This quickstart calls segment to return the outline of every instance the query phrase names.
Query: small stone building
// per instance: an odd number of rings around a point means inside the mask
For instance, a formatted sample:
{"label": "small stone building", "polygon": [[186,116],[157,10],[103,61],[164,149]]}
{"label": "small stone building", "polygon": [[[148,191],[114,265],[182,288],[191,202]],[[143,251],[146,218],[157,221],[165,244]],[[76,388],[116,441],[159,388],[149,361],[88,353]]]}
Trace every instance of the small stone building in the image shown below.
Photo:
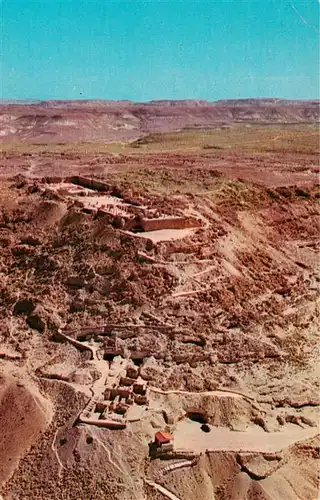
{"label": "small stone building", "polygon": [[144,395],[146,394],[147,386],[146,382],[135,382],[133,385],[133,392],[136,394]]}
{"label": "small stone building", "polygon": [[173,445],[174,437],[169,433],[164,431],[160,431],[155,434],[155,445],[156,443],[157,450],[166,451],[173,451]]}

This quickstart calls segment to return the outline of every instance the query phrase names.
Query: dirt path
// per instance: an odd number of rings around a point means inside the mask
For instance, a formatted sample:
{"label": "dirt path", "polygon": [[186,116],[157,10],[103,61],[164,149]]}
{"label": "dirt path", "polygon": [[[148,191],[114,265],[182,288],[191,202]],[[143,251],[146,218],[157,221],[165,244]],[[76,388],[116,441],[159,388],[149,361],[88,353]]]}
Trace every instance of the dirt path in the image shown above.
{"label": "dirt path", "polygon": [[191,467],[195,465],[198,461],[198,456],[196,459],[192,460],[187,460],[169,465],[161,469],[157,475],[157,477],[163,476],[169,472],[183,468]]}
{"label": "dirt path", "polygon": [[167,391],[159,389],[155,387],[149,387],[148,389],[153,392],[159,393],[165,395],[175,394],[184,395],[210,396],[225,397],[230,396],[228,397],[241,398],[241,397],[251,399],[250,397],[237,392],[229,391],[216,390],[212,391],[197,392],[178,390],[167,390]]}
{"label": "dirt path", "polygon": [[147,479],[145,479],[146,484],[154,488],[164,495],[167,498],[169,498],[169,500],[180,500],[180,498],[178,497],[166,488],[159,484],[151,480]]}
{"label": "dirt path", "polygon": [[59,466],[58,475],[59,479],[61,477],[62,471],[65,468],[62,463],[59,456],[58,451],[56,444],[57,435],[59,431],[59,429],[57,429],[54,436],[51,446],[51,448],[55,456]]}
{"label": "dirt path", "polygon": [[28,178],[32,178],[33,176],[34,171],[37,166],[35,161],[34,160],[30,160],[30,164],[27,171],[23,174]]}
{"label": "dirt path", "polygon": [[99,346],[88,346],[87,344],[88,349],[92,352],[93,359],[92,359],[91,363],[97,370],[101,374],[100,378],[95,381],[90,387],[90,390],[92,394],[91,400],[88,404],[94,399],[99,399],[102,395],[105,387],[109,372],[109,365],[107,361],[103,360],[98,360],[97,353]]}
{"label": "dirt path", "polygon": [[109,369],[108,362],[104,360],[99,360],[95,359],[92,363],[95,367],[101,374],[100,378],[93,383],[91,387],[91,390],[94,396],[99,398],[102,394],[106,385],[106,382],[108,377]]}

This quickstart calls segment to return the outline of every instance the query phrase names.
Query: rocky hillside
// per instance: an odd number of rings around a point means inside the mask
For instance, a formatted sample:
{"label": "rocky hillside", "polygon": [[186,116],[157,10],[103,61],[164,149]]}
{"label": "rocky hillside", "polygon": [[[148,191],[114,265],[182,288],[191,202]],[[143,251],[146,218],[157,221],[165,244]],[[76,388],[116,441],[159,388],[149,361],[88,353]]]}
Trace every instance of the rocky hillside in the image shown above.
{"label": "rocky hillside", "polygon": [[[165,491],[168,498],[181,500],[210,499],[313,500],[317,495],[316,464],[319,443],[316,437],[319,401],[316,348],[318,327],[318,191],[316,186],[267,188],[250,182],[230,180],[214,169],[172,169],[172,183],[166,185],[166,196],[144,188],[137,188],[119,172],[105,177],[105,191],[86,191],[78,185],[47,178],[31,180],[21,176],[0,185],[0,305],[1,371],[0,416],[4,426],[2,449],[7,451],[0,467],[0,491],[6,499],[108,500],[157,500]],[[148,385],[148,407],[135,407],[136,417],[120,430],[101,428],[98,410],[93,413],[94,422],[79,422],[79,417],[106,377],[112,378],[120,363],[127,363]],[[168,219],[190,217],[200,222],[194,229],[125,230],[131,215],[168,224]],[[150,457],[148,446],[156,432],[167,428],[175,437],[175,452],[164,460]],[[90,209],[90,199],[94,202],[104,199],[104,208]],[[194,185],[195,193],[182,194],[183,185]],[[149,171],[135,170],[148,181]],[[199,421],[199,414],[206,424],[204,433]]]}

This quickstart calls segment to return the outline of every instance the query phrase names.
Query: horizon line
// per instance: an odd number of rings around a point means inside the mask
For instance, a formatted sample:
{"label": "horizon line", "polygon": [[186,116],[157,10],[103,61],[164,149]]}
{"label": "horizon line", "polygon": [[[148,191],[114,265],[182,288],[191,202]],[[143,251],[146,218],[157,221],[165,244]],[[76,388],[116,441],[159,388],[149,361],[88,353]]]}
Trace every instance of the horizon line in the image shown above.
{"label": "horizon line", "polygon": [[89,98],[67,99],[61,98],[56,99],[24,98],[8,98],[0,97],[0,103],[12,104],[37,103],[37,104],[55,102],[101,102],[120,103],[141,104],[164,103],[164,102],[171,103],[181,103],[185,102],[196,103],[205,103],[213,104],[221,102],[236,101],[271,101],[275,102],[277,101],[281,102],[285,101],[304,102],[320,102],[320,98],[301,98],[267,97],[249,97],[231,98],[233,97],[222,99],[212,100],[197,98],[190,98],[172,99],[168,98],[154,99],[143,101],[127,99]]}

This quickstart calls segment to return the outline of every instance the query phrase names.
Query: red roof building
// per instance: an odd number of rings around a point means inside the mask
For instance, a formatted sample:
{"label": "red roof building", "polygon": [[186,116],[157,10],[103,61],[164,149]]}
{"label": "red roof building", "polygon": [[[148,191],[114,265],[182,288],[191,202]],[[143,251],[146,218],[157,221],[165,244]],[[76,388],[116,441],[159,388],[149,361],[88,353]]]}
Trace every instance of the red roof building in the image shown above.
{"label": "red roof building", "polygon": [[157,444],[157,445],[161,447],[164,443],[165,444],[169,443],[174,440],[174,437],[170,434],[168,432],[160,431],[155,434],[155,441]]}

